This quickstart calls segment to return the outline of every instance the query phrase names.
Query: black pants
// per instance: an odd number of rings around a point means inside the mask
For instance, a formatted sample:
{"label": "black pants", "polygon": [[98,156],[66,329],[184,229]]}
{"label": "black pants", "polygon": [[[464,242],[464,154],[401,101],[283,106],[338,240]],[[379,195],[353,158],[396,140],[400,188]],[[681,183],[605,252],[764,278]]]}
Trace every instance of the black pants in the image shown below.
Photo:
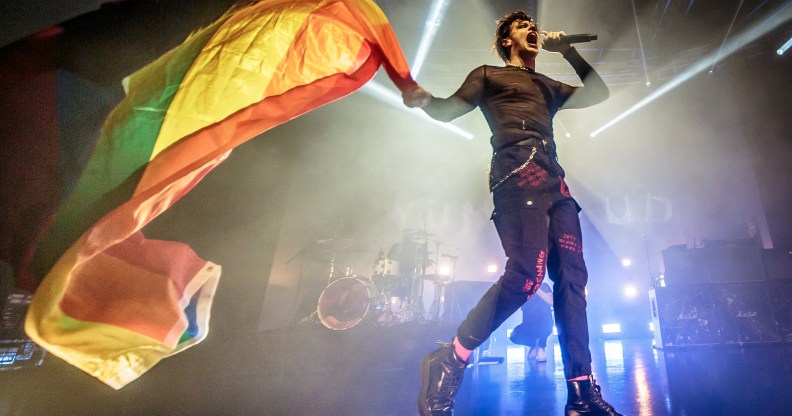
{"label": "black pants", "polygon": [[544,180],[532,180],[527,187],[518,177],[507,187],[495,192],[495,209],[493,219],[507,257],[505,272],[468,314],[457,330],[457,338],[463,347],[472,350],[480,345],[538,289],[547,271],[554,284],[554,313],[566,379],[592,374],[586,308],[585,288],[587,281],[587,270],[583,259],[581,229],[578,214],[579,208],[560,177],[552,178],[545,176]]}

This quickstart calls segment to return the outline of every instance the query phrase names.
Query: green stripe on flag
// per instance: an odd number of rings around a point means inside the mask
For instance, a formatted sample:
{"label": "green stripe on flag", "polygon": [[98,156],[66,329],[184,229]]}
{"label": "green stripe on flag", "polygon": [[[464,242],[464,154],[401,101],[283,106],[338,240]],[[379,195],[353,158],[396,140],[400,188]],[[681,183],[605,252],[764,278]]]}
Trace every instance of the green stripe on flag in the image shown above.
{"label": "green stripe on flag", "polygon": [[102,217],[131,198],[151,156],[167,111],[184,77],[201,50],[231,14],[226,14],[223,18],[193,35],[183,44],[132,75],[127,96],[111,113],[103,127],[93,153],[74,190],[57,213],[53,224],[38,247],[33,260],[33,272],[42,278],[60,257],[79,237]]}

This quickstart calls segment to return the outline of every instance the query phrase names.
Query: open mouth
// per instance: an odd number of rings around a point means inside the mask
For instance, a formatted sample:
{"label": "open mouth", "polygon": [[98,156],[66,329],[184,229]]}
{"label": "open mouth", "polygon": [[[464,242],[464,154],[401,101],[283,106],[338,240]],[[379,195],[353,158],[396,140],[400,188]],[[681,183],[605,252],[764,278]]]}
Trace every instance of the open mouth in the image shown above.
{"label": "open mouth", "polygon": [[536,32],[531,32],[527,35],[526,39],[527,43],[532,46],[537,47],[538,47],[539,38],[539,34]]}

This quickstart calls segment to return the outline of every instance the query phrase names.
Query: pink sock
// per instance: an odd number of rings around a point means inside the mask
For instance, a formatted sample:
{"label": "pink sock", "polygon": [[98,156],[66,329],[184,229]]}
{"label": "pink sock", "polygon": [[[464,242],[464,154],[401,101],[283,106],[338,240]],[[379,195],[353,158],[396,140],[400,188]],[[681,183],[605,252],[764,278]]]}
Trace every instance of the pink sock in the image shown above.
{"label": "pink sock", "polygon": [[468,359],[472,352],[472,350],[467,349],[461,345],[456,337],[455,337],[453,341],[453,345],[455,350],[456,355],[461,359],[466,362],[468,362]]}
{"label": "pink sock", "polygon": [[580,376],[575,378],[569,379],[567,380],[569,381],[579,381],[586,380],[590,377],[588,376]]}

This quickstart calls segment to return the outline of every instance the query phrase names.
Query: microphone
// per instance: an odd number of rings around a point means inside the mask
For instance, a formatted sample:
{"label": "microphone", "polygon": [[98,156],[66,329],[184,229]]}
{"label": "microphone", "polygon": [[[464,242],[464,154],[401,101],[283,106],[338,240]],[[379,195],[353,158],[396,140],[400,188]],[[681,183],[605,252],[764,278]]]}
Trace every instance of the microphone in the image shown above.
{"label": "microphone", "polygon": [[598,39],[598,36],[595,34],[574,34],[570,35],[565,35],[561,36],[561,40],[570,43],[569,44],[590,42]]}

